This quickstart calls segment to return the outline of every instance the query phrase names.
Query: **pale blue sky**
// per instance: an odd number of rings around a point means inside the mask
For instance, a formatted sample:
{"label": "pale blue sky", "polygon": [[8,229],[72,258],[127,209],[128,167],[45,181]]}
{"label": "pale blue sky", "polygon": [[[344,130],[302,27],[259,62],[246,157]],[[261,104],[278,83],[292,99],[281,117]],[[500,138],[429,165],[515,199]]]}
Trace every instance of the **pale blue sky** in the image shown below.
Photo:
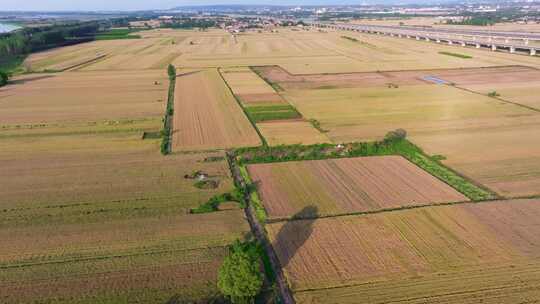
{"label": "pale blue sky", "polygon": [[131,10],[158,9],[164,9],[184,5],[230,4],[288,4],[292,5],[301,4],[359,4],[372,1],[352,0],[345,1],[339,0],[265,0],[259,1],[237,0],[198,0],[159,0],[155,1],[143,0],[0,0],[0,11],[4,10],[44,10],[48,11],[59,10]]}

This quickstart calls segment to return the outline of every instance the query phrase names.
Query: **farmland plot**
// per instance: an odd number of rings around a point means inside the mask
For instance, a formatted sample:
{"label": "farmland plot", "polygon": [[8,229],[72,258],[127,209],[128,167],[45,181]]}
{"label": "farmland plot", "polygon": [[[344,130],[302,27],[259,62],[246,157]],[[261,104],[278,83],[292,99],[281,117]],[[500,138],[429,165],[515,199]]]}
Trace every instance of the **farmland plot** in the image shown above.
{"label": "farmland plot", "polygon": [[[2,202],[0,208],[5,211],[1,216],[3,224],[64,220],[77,221],[103,216],[148,215],[164,212],[186,213],[189,209],[197,206],[213,195],[230,191],[232,183],[225,160],[213,162],[203,162],[206,157],[223,155],[217,154],[176,155],[164,158],[160,155],[157,140],[141,140],[139,132],[124,131],[94,134],[91,130],[87,134],[78,132],[72,134],[58,133],[41,133],[33,134],[26,131],[22,134],[11,132],[9,136],[0,138],[0,163],[3,169],[0,176]],[[219,180],[219,187],[215,189],[203,190],[193,187],[194,181],[183,177],[200,170]]]}
{"label": "farmland plot", "polygon": [[369,299],[370,303],[389,303],[399,301],[414,303],[424,303],[428,298],[430,303],[477,303],[483,301],[490,303],[513,303],[518,299],[538,299],[540,282],[540,257],[538,253],[538,216],[540,212],[538,200],[511,201],[432,207],[362,216],[354,216],[275,223],[267,226],[274,246],[299,303],[358,303],[358,299]]}
{"label": "farmland plot", "polygon": [[[314,90],[288,90],[284,95],[308,119],[315,118],[321,123],[321,127],[330,131],[326,133],[333,142],[343,142],[380,139],[389,131],[398,127],[406,129],[411,139],[429,154],[446,156],[445,163],[503,196],[512,197],[521,197],[540,194],[539,186],[540,167],[538,157],[540,152],[537,142],[528,139],[538,137],[540,112],[516,105],[444,85],[419,85],[417,86],[401,86],[397,88],[380,87]],[[488,152],[485,147],[491,147]]]}
{"label": "farmland plot", "polygon": [[[228,250],[225,246],[237,238],[242,238],[249,229],[241,211],[236,210],[205,215],[185,215],[138,219],[126,219],[83,224],[79,223],[69,224],[35,225],[17,228],[5,228],[0,231],[5,246],[0,251],[0,263],[2,270],[0,275],[1,301],[6,303],[44,301],[52,303],[77,303],[114,302],[163,303],[176,296],[183,300],[205,299],[218,293],[216,288],[217,270]],[[202,222],[206,225],[196,225]]]}
{"label": "farmland plot", "polygon": [[[524,197],[540,195],[540,141],[530,139],[540,138],[540,125],[539,116],[535,116],[535,120],[528,120],[523,117],[516,117],[509,121],[501,119],[498,127],[480,127],[476,129],[459,130],[447,133],[443,136],[436,134],[426,134],[417,136],[413,139],[430,154],[441,154],[446,156],[444,163],[479,182],[501,195],[507,197]],[[456,143],[467,143],[462,145]]]}
{"label": "farmland plot", "polygon": [[256,146],[260,144],[260,139],[227,86],[223,81],[216,69],[207,69],[187,72],[177,78],[175,96],[175,112],[173,124],[173,151],[207,150],[246,146]]}
{"label": "farmland plot", "polygon": [[294,144],[305,144],[324,143],[330,141],[326,136],[313,127],[311,123],[303,120],[301,114],[276,92],[274,88],[267,83],[249,68],[229,68],[221,70],[221,74],[235,95],[241,102],[252,122],[255,122],[258,129],[269,145]]}
{"label": "farmland plot", "polygon": [[69,72],[58,74],[31,74],[15,78],[13,84],[0,88],[0,114],[2,118],[1,125],[8,125],[69,123],[92,122],[100,120],[109,120],[136,119],[162,116],[164,110],[167,92],[166,74],[163,70],[134,73],[130,72]]}
{"label": "farmland plot", "polygon": [[323,143],[329,143],[330,141],[327,136],[316,129],[308,121],[286,120],[281,121],[263,122],[256,124],[262,134],[265,138],[270,146],[285,145],[300,144],[307,145]]}
{"label": "farmland plot", "polygon": [[442,71],[436,73],[438,77],[454,83],[458,86],[486,95],[492,94],[501,99],[531,107],[540,111],[540,101],[537,95],[537,90],[540,85],[540,70],[534,68],[522,66],[514,66],[512,67],[505,67],[477,69],[469,71]]}
{"label": "farmland plot", "polygon": [[359,212],[372,211],[410,206],[463,201],[468,201],[466,197],[442,182],[417,167],[400,156],[385,156],[360,158],[262,164],[250,165],[248,169],[253,181],[259,184],[259,192],[266,210],[271,218],[282,218],[292,217],[306,207],[315,206],[318,210],[318,215],[330,215]]}
{"label": "farmland plot", "polygon": [[[47,301],[49,303],[96,303],[137,302],[142,303],[165,302],[176,296],[182,300],[205,300],[217,294],[216,286],[217,270],[227,252],[227,246],[235,239],[244,237],[248,230],[242,211],[234,210],[205,215],[190,215],[189,210],[207,201],[211,196],[231,191],[233,186],[228,167],[221,153],[208,153],[160,156],[157,139],[141,140],[140,128],[155,128],[157,123],[144,120],[121,125],[57,125],[34,128],[8,128],[0,131],[0,183],[4,186],[0,190],[1,203],[0,232],[4,246],[0,250],[0,303]],[[194,186],[195,180],[184,178],[196,171],[202,171],[219,182],[217,189],[199,189]],[[203,222],[204,226],[193,224]]]}
{"label": "farmland plot", "polygon": [[488,97],[460,90],[449,86],[439,85],[415,85],[411,86],[401,86],[397,88],[379,87],[308,90],[295,90],[285,91],[284,96],[307,118],[313,118],[318,120],[324,128],[330,131],[328,135],[332,140],[345,142],[352,141],[380,139],[389,131],[399,127],[406,129],[414,137],[423,134],[442,134],[461,129],[489,128],[519,121],[533,121],[538,119],[538,113],[524,108],[494,100]]}
{"label": "farmland plot", "polygon": [[275,90],[249,68],[230,68],[221,70],[222,76],[231,88],[234,94],[241,100],[244,105],[257,104],[263,103],[263,104],[286,103],[275,91]]}

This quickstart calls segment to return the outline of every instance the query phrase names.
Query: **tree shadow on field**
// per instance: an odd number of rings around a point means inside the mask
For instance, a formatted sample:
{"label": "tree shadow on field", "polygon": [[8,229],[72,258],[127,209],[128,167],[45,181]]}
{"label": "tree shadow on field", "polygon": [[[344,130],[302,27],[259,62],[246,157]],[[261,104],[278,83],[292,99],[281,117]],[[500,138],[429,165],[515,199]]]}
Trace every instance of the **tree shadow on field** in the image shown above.
{"label": "tree shadow on field", "polygon": [[303,246],[310,236],[313,230],[313,225],[318,216],[318,208],[315,206],[307,206],[299,212],[292,216],[292,220],[287,221],[281,228],[276,237],[274,246],[279,253],[278,255],[282,269],[283,268],[287,267],[290,262],[300,248]]}

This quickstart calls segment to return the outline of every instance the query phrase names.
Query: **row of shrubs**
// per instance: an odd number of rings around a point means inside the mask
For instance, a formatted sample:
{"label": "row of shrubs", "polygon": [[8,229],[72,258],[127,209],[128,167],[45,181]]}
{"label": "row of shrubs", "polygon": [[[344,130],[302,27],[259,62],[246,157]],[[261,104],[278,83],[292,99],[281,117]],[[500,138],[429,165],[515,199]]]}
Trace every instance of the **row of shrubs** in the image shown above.
{"label": "row of shrubs", "polygon": [[169,85],[168,98],[167,102],[166,111],[163,120],[163,127],[161,131],[162,143],[161,141],[160,149],[162,154],[166,155],[170,153],[171,140],[172,128],[172,120],[174,112],[174,99],[176,79],[176,69],[171,63],[168,67]]}

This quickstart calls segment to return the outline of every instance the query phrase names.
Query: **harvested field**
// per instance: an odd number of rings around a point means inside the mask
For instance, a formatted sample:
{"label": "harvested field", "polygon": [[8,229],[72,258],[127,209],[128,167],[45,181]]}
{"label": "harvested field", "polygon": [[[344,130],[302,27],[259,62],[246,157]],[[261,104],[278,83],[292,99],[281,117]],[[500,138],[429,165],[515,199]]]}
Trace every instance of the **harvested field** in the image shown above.
{"label": "harvested field", "polygon": [[334,74],[301,74],[295,75],[291,74],[279,66],[264,66],[262,67],[254,67],[259,73],[272,82],[276,83],[281,87],[288,90],[301,89],[328,89],[378,86],[397,85],[417,85],[427,83],[421,77],[431,71],[405,71],[373,72],[344,73]]}
{"label": "harvested field", "polygon": [[428,299],[430,303],[513,303],[517,299],[538,299],[540,283],[540,258],[538,247],[538,219],[540,209],[539,200],[517,200],[511,201],[433,207],[360,216],[354,216],[275,223],[267,226],[274,246],[299,303],[357,303],[358,297],[369,299],[371,303],[392,303],[396,302],[423,303]]}
{"label": "harvested field", "polygon": [[[46,300],[56,303],[87,303],[99,300],[105,302],[127,301],[144,302],[165,302],[177,294],[182,299],[200,299],[217,293],[215,285],[218,268],[227,251],[226,246],[237,238],[242,238],[249,229],[241,211],[224,211],[216,214],[168,216],[145,219],[129,219],[83,224],[79,223],[58,225],[35,225],[28,227],[2,229],[3,242],[8,245],[0,254],[2,301],[8,303],[16,301],[29,302]],[[203,222],[204,226],[193,224]]]}
{"label": "harvested field", "polygon": [[443,69],[425,70],[370,72],[323,74],[292,74],[278,66],[262,66],[253,68],[264,77],[270,81],[277,84],[282,88],[289,90],[304,89],[332,89],[343,88],[397,86],[431,84],[427,77],[435,77],[448,83],[464,87],[479,85],[493,85],[494,90],[502,85],[533,82],[540,77],[540,70],[524,66],[511,66],[476,68]]}
{"label": "harvested field", "polygon": [[270,94],[275,93],[272,87],[271,87],[262,79],[249,68],[229,68],[221,70],[221,73],[226,82],[228,83],[232,90],[235,95],[254,94]]}
{"label": "harvested field", "polygon": [[[460,172],[504,196],[519,197],[540,194],[538,184],[540,167],[538,157],[540,150],[536,142],[529,139],[538,135],[540,114],[536,111],[449,86],[441,85],[422,85],[420,86],[402,86],[398,88],[375,87],[369,88],[314,90],[291,90],[286,92],[285,96],[307,119],[318,119],[323,129],[330,130],[327,134],[332,141],[339,142],[380,139],[389,131],[398,126],[407,130],[411,139],[429,154],[446,156],[445,163]],[[491,147],[486,155],[486,147]]]}
{"label": "harvested field", "polygon": [[166,72],[160,71],[128,72],[72,72],[49,74],[31,74],[18,77],[14,79],[13,84],[0,88],[0,113],[2,126],[11,125],[91,122],[101,120],[108,120],[115,121],[120,120],[162,116],[164,110],[167,92]]}
{"label": "harvested field", "polygon": [[136,39],[97,41],[76,46],[56,49],[31,57],[26,63],[31,69],[41,71],[48,69],[63,68],[102,54],[107,54],[105,58],[81,67],[82,70],[136,70],[165,68],[169,63],[188,68],[194,68],[280,65],[293,74],[318,73],[334,73],[445,68],[459,68],[510,65],[521,65],[540,66],[536,58],[503,53],[472,49],[467,49],[467,54],[473,56],[475,60],[467,60],[439,54],[439,52],[455,52],[460,48],[450,46],[386,37],[353,33],[346,33],[359,41],[355,42],[341,38],[344,32],[321,33],[313,31],[292,31],[285,28],[278,33],[265,33],[249,32],[238,35],[233,39],[230,34],[222,30],[211,30],[207,32],[178,30],[160,30],[138,32],[144,39]]}
{"label": "harvested field", "polygon": [[389,131],[399,127],[406,129],[414,137],[423,134],[438,134],[450,132],[454,130],[472,129],[482,127],[496,127],[502,125],[504,121],[532,121],[538,119],[538,113],[521,107],[494,100],[488,97],[468,92],[444,85],[418,85],[414,86],[402,86],[398,88],[378,87],[339,89],[311,90],[292,90],[285,93],[286,98],[308,119],[317,119],[324,129],[331,130],[328,134],[333,141],[346,141],[369,140],[381,138]]}
{"label": "harvested field", "polygon": [[284,104],[287,102],[282,99],[280,95],[275,92],[273,88],[269,85],[249,68],[229,68],[227,69],[222,69],[221,74],[233,92],[244,105],[271,104],[280,103]]}
{"label": "harvested field", "polygon": [[[86,217],[90,218],[107,215],[116,216],[124,214],[142,214],[156,212],[179,212],[183,213],[203,202],[212,195],[229,191],[232,185],[226,161],[204,162],[205,158],[217,154],[175,155],[165,158],[160,155],[157,140],[141,140],[139,132],[126,131],[93,134],[91,130],[87,134],[76,132],[72,134],[52,133],[29,133],[25,131],[14,131],[0,140],[0,163],[3,169],[0,178],[2,203],[0,207],[4,211],[2,221],[4,225],[10,222],[49,221],[74,216],[76,221]],[[220,188],[213,190],[200,190],[192,186],[195,181],[186,179],[184,175],[201,170],[220,180]]]}
{"label": "harvested field", "polygon": [[[163,156],[159,155],[158,140],[141,140],[139,128],[159,127],[160,122],[142,120],[120,125],[56,125],[31,128],[7,128],[0,132],[0,164],[3,170],[0,176],[2,202],[0,206],[0,233],[4,245],[0,251],[0,286],[2,303],[46,301],[52,303],[138,302],[142,303],[165,302],[174,296],[187,300],[204,300],[217,294],[216,283],[217,271],[230,243],[248,233],[248,226],[241,211],[235,210],[203,215],[190,215],[189,210],[200,205],[214,195],[231,191],[233,185],[225,159],[206,162],[207,157],[223,157],[222,153],[207,153]],[[195,180],[183,177],[199,170],[220,181],[218,188],[204,190],[194,187]],[[203,222],[204,226],[193,224]]]}
{"label": "harvested field", "polygon": [[445,71],[437,72],[437,76],[453,83],[460,87],[486,95],[495,92],[498,98],[523,105],[540,110],[540,101],[537,97],[537,90],[540,85],[540,70],[533,68],[522,66],[514,67],[486,68],[483,69],[458,71]]}
{"label": "harvested field", "polygon": [[223,81],[216,69],[207,69],[189,72],[177,78],[175,96],[175,112],[173,124],[173,151],[206,150],[246,146],[260,146],[260,139],[227,86]]}
{"label": "harvested field", "polygon": [[[536,115],[535,120],[526,120],[520,117],[515,118],[510,122],[501,119],[498,127],[480,127],[476,129],[462,130],[447,133],[443,136],[436,134],[428,134],[416,136],[414,140],[430,154],[441,154],[446,156],[444,163],[479,182],[505,197],[524,197],[536,195],[540,195],[540,143],[532,138],[540,138],[540,124]],[[468,143],[465,145],[459,145],[455,143]]]}
{"label": "harvested field", "polygon": [[468,201],[466,197],[442,182],[417,167],[405,159],[399,156],[384,156],[382,157],[373,157],[278,163],[249,165],[248,170],[253,181],[259,184],[259,192],[266,210],[270,218],[287,218],[295,216],[304,208],[311,206],[317,207],[319,215],[334,215],[422,205],[464,201]]}
{"label": "harvested field", "polygon": [[[88,71],[97,70],[135,70],[158,69],[165,69],[167,65],[181,55],[182,51],[180,46],[172,43],[172,40],[163,38],[149,39],[126,39],[95,41],[78,45],[53,49],[49,51],[33,54],[25,61],[26,67],[30,70],[35,71],[62,70],[73,67],[77,69]],[[80,65],[96,58],[100,58],[87,64]]]}
{"label": "harvested field", "polygon": [[321,143],[326,143],[330,142],[326,135],[320,132],[312,126],[309,122],[303,121],[290,121],[286,120],[284,121],[266,122],[258,123],[257,126],[262,134],[265,138],[270,146],[283,145],[300,144],[307,145]]}

